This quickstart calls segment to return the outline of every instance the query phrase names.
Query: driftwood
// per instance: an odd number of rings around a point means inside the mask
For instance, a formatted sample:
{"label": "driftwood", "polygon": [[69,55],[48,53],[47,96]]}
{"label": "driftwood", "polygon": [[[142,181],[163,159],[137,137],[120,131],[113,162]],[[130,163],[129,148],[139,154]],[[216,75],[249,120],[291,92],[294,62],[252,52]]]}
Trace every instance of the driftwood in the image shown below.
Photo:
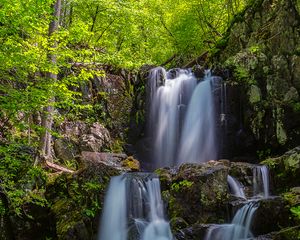
{"label": "driftwood", "polygon": [[51,162],[47,160],[45,162],[45,166],[50,168],[56,171],[71,173],[74,173],[74,171],[58,165]]}

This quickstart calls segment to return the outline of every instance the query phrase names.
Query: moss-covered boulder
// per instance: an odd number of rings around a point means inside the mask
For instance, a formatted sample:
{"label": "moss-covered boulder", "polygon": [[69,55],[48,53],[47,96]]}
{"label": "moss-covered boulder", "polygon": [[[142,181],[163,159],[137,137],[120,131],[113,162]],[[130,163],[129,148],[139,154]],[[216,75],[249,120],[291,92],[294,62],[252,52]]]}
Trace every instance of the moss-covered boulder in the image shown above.
{"label": "moss-covered boulder", "polygon": [[163,195],[168,205],[168,214],[170,219],[179,218],[184,219],[189,224],[198,222],[202,223],[217,222],[223,222],[226,215],[226,205],[228,198],[228,189],[227,182],[228,168],[221,163],[217,162],[210,162],[212,163],[200,164],[184,164],[176,171],[168,169],[160,170],[156,172],[161,177]]}
{"label": "moss-covered boulder", "polygon": [[283,155],[279,157],[275,158],[270,158],[263,161],[262,163],[267,165],[269,168],[273,179],[274,185],[274,190],[281,191],[287,190],[291,187],[295,187],[299,186],[300,172],[300,147],[297,147],[287,152]]}
{"label": "moss-covered boulder", "polygon": [[51,181],[48,182],[46,196],[50,204],[50,210],[53,215],[56,228],[56,232],[58,239],[66,240],[77,239],[91,239],[97,235],[100,215],[104,200],[105,191],[111,176],[119,175],[121,172],[121,168],[116,168],[97,161],[90,161],[85,167],[72,174],[65,173],[52,177]]}

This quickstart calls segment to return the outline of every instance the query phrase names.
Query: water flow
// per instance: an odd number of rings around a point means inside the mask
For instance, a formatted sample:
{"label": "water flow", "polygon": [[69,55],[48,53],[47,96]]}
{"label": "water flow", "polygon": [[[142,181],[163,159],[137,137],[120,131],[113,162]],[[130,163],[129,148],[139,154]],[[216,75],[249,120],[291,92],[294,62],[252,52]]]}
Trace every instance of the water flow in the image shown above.
{"label": "water flow", "polygon": [[238,180],[233,177],[229,175],[227,177],[227,182],[229,186],[230,193],[237,197],[239,197],[245,199],[246,197],[244,191],[244,187]]}
{"label": "water flow", "polygon": [[127,240],[127,224],[126,201],[126,180],[122,174],[121,176],[113,177],[111,179],[104,203],[105,208],[104,209],[102,216],[100,228],[100,232],[98,240]]}
{"label": "water flow", "polygon": [[251,201],[246,204],[241,208],[238,210],[233,219],[231,224],[215,225],[209,228],[209,229],[206,235],[205,240],[239,240],[251,238],[253,237],[253,235],[250,230],[252,219],[255,212],[257,208],[257,202]]}
{"label": "water flow", "polygon": [[213,100],[212,90],[212,79],[209,73],[208,73],[202,82],[199,83],[193,93],[192,97],[188,106],[186,117],[184,123],[180,144],[178,159],[178,163],[191,162],[195,163],[198,162],[204,162],[209,160],[216,159],[215,125],[215,116]]}
{"label": "water flow", "polygon": [[269,169],[264,165],[260,166],[256,166],[253,170],[253,190],[254,196],[258,195],[262,195],[264,198],[268,198],[270,196],[269,183]]}
{"label": "water flow", "polygon": [[[134,174],[127,174],[117,177],[120,186],[116,186],[116,180],[112,178],[107,197],[105,202],[99,240],[126,240],[129,238],[133,240],[151,240],[155,239],[164,240],[172,240],[173,238],[169,224],[165,219],[163,202],[161,197],[159,180],[155,175],[146,173],[136,173]],[[109,195],[114,192],[114,196]],[[118,211],[118,215],[114,213]]]}
{"label": "water flow", "polygon": [[203,162],[216,158],[215,129],[215,120],[212,93],[212,78],[208,73],[204,80],[197,85],[197,80],[193,74],[189,71],[180,69],[175,71],[174,70],[167,72],[162,68],[156,68],[151,71],[148,85],[150,90],[150,95],[148,92],[148,98],[150,102],[150,113],[148,117],[148,135],[152,138],[154,156],[152,156],[154,168],[177,165],[186,162]]}

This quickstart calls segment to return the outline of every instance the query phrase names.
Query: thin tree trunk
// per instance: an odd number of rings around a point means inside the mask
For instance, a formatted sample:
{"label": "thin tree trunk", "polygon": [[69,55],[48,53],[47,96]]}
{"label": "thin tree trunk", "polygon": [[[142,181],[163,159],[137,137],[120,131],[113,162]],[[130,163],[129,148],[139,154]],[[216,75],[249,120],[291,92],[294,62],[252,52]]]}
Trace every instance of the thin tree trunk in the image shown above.
{"label": "thin tree trunk", "polygon": [[[41,135],[40,142],[40,158],[35,160],[35,166],[39,162],[45,162],[45,160],[50,160],[52,159],[51,150],[51,139],[52,137],[51,132],[53,120],[53,115],[54,109],[53,104],[55,100],[53,96],[49,101],[49,105],[43,109],[42,117],[42,121],[41,124],[44,129],[44,130]],[[54,7],[53,18],[49,25],[49,38],[58,30],[59,24],[59,19],[61,11],[61,0],[56,0]],[[49,62],[53,65],[56,65],[57,61],[56,59],[56,55],[52,53],[48,53],[48,58]],[[50,80],[48,81],[56,82],[57,80],[57,74],[49,72],[46,77]],[[56,45],[55,42],[53,48],[57,46]]]}

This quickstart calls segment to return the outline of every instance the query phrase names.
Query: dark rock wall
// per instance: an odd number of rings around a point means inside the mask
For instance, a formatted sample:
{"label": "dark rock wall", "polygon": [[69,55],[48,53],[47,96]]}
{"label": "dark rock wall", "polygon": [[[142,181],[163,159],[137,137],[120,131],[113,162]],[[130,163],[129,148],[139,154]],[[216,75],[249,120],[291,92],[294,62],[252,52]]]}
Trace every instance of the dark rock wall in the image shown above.
{"label": "dark rock wall", "polygon": [[228,144],[233,149],[233,153],[230,157],[253,154],[259,157],[273,153],[281,152],[300,143],[300,110],[299,106],[300,76],[300,19],[295,0],[256,0],[242,13],[235,17],[225,37],[220,42],[218,52],[211,58],[215,65],[221,66],[230,70],[231,74],[226,80],[228,92],[228,122],[229,128],[227,136]]}

